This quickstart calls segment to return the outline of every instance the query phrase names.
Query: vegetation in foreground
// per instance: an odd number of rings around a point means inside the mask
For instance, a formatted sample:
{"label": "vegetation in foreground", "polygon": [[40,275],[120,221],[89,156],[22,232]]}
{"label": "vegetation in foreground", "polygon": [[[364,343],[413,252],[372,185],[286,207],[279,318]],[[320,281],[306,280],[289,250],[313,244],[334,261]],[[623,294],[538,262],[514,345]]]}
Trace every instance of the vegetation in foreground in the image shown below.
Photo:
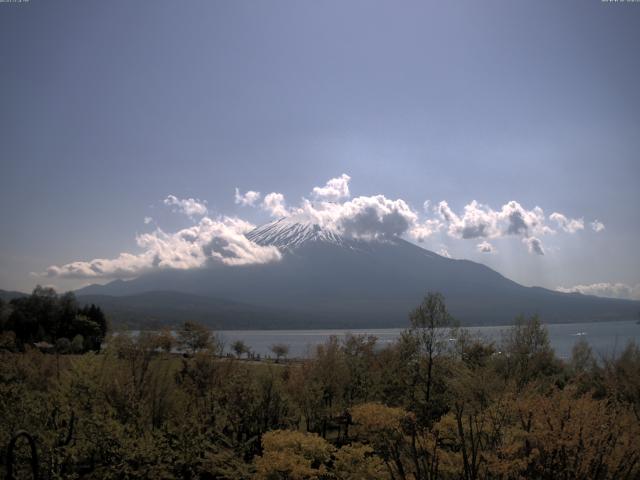
{"label": "vegetation in foreground", "polygon": [[[40,478],[133,479],[473,479],[640,478],[640,349],[632,343],[616,358],[596,359],[585,342],[577,343],[570,361],[562,362],[553,355],[545,328],[537,318],[519,319],[499,346],[488,343],[454,326],[441,296],[431,293],[410,316],[410,326],[394,344],[379,345],[372,336],[352,336],[320,345],[310,359],[277,363],[241,361],[247,351],[243,344],[234,345],[235,357],[222,357],[221,344],[206,330],[188,322],[177,340],[187,355],[171,354],[176,339],[169,333],[113,336],[103,352],[53,357],[24,344],[24,353],[0,352],[0,454],[7,459],[10,440],[18,430],[26,430],[35,440]],[[16,445],[11,466],[15,478],[31,478],[30,451],[22,436]],[[3,464],[0,477],[9,473]]]}

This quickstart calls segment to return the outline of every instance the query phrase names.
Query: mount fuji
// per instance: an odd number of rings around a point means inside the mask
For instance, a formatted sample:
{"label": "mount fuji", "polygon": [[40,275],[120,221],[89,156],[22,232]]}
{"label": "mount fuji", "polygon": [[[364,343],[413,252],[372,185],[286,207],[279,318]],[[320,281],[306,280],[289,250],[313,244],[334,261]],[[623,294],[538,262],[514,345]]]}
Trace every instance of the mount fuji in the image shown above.
{"label": "mount fuji", "polygon": [[281,260],[273,263],[238,266],[228,266],[218,263],[191,270],[158,270],[128,281],[117,280],[105,285],[92,285],[75,291],[81,301],[98,303],[111,315],[114,322],[136,327],[160,324],[174,324],[190,319],[204,322],[216,328],[361,328],[406,326],[408,312],[419,303],[427,291],[442,292],[453,316],[463,324],[487,325],[511,323],[517,315],[539,314],[545,323],[631,319],[640,311],[640,302],[558,292],[538,287],[526,287],[510,280],[486,266],[472,261],[446,258],[397,237],[364,239],[348,237],[315,224],[284,218],[256,228],[245,236],[260,246],[276,246],[282,254]]}

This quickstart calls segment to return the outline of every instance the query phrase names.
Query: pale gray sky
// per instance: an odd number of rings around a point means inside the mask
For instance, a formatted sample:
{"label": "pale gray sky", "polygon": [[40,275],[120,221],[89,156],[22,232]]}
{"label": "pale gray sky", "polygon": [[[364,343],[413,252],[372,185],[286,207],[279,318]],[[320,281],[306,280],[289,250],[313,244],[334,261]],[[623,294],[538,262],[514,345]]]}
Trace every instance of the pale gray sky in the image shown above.
{"label": "pale gray sky", "polygon": [[[145,251],[136,244],[136,236],[160,227],[167,233],[200,221],[177,215],[162,201],[168,196],[206,200],[209,216],[232,215],[258,224],[270,220],[265,210],[234,204],[234,189],[282,193],[291,206],[333,177],[348,173],[351,197],[379,195],[405,201],[421,222],[444,217],[422,206],[427,199],[436,207],[443,199],[457,216],[475,199],[490,217],[514,200],[530,213],[538,205],[553,233],[456,237],[449,222],[423,241],[426,248],[480,261],[522,284],[551,287],[607,283],[640,284],[639,222],[640,138],[640,4],[588,1],[541,1],[371,2],[339,1],[201,2],[55,1],[32,0],[27,3],[0,3],[0,288],[30,290],[36,283],[53,284],[63,289],[103,280],[32,276],[52,266]],[[568,234],[550,215],[555,212],[583,222],[584,228]],[[531,236],[540,239],[545,255],[530,254]],[[601,221],[605,230],[596,233],[590,223]]]}

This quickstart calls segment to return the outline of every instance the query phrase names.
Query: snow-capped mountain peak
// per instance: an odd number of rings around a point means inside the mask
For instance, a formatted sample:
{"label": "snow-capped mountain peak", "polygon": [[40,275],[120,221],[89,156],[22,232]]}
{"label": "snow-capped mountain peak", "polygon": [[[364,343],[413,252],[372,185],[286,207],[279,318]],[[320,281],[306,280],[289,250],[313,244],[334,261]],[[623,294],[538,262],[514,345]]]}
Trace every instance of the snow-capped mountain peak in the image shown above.
{"label": "snow-capped mountain peak", "polygon": [[273,246],[283,249],[294,249],[310,242],[318,242],[329,243],[337,245],[343,245],[347,242],[341,235],[334,231],[311,222],[299,221],[285,217],[270,223],[257,227],[246,235],[248,239],[262,246]]}

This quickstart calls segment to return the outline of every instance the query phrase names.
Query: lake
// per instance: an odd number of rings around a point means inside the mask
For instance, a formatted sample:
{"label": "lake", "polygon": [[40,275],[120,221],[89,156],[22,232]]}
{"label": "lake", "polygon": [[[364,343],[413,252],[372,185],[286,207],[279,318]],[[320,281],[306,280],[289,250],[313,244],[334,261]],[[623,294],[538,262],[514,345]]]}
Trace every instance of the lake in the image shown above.
{"label": "lake", "polygon": [[[231,343],[236,340],[241,340],[250,347],[252,351],[263,356],[271,355],[270,346],[276,343],[284,343],[290,347],[289,357],[304,357],[309,355],[316,345],[323,343],[331,336],[343,337],[349,333],[359,335],[367,334],[376,336],[380,345],[394,341],[403,329],[391,328],[387,329],[284,330],[264,330],[222,331],[218,332],[225,345],[225,350],[229,352]],[[550,342],[557,356],[561,358],[568,358],[575,343],[580,339],[585,339],[590,345],[597,356],[619,354],[631,340],[640,344],[640,325],[634,320],[625,321],[590,323],[555,324],[545,325],[549,333]],[[486,327],[468,327],[469,331],[491,341],[499,343],[506,326],[490,326]]]}

